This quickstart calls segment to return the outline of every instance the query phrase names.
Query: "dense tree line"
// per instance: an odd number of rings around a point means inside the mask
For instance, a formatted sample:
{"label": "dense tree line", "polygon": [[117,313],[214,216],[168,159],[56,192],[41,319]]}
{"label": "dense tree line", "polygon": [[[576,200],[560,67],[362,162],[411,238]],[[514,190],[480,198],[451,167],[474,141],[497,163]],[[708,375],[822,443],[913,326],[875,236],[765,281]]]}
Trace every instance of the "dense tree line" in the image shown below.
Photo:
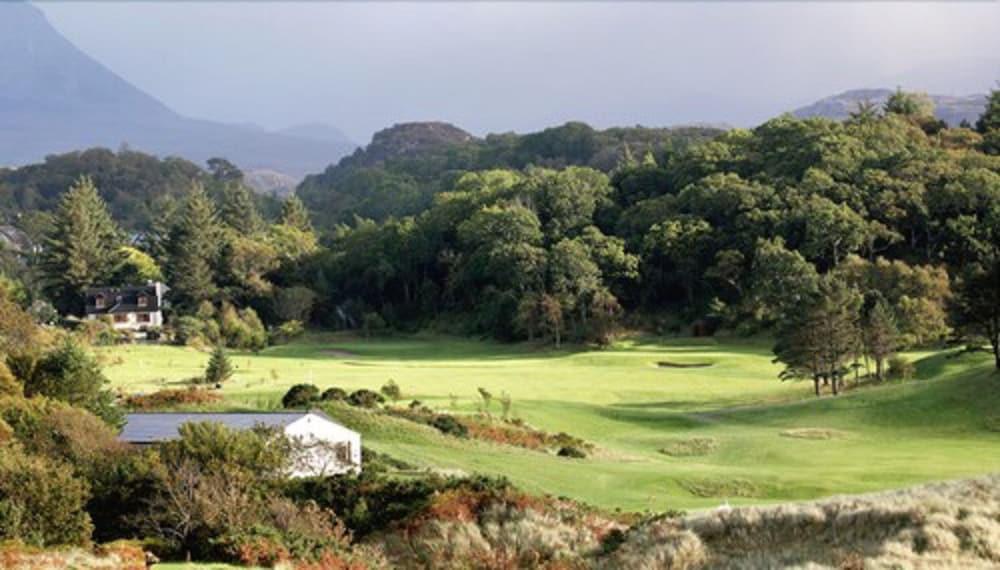
{"label": "dense tree line", "polygon": [[640,154],[674,152],[718,135],[721,130],[707,127],[655,128],[632,127],[597,130],[583,123],[572,122],[561,126],[523,135],[511,133],[495,134],[479,139],[453,126],[441,123],[415,123],[398,125],[375,134],[370,145],[330,166],[325,172],[307,177],[299,187],[298,194],[311,210],[319,214],[325,226],[335,222],[349,222],[355,215],[379,221],[389,218],[416,214],[430,206],[434,196],[451,188],[463,173],[500,168],[520,170],[530,166],[561,168],[569,166],[586,166],[606,172],[614,168],[626,147]]}
{"label": "dense tree line", "polygon": [[[937,343],[956,333],[995,345],[1000,363],[1000,260],[997,235],[1000,162],[994,141],[1000,120],[1000,96],[996,92],[976,128],[946,128],[919,97],[898,91],[881,110],[864,105],[846,122],[781,116],[750,130],[736,129],[692,145],[707,132],[637,129],[597,131],[575,123],[525,136],[503,135],[478,140],[451,126],[402,125],[376,135],[372,145],[309,181],[277,212],[263,212],[234,165],[216,158],[158,211],[139,241],[131,245],[95,179],[79,178],[54,206],[38,265],[47,296],[63,312],[79,312],[82,287],[162,274],[172,286],[178,335],[260,347],[263,326],[295,321],[364,330],[433,326],[509,339],[607,342],[621,325],[700,334],[722,327],[744,333],[775,331],[791,334],[834,317],[821,305],[838,294],[851,304],[852,343],[865,348],[828,356],[821,378],[842,373],[844,362],[866,355],[880,378],[886,359],[899,347]],[[419,200],[369,180],[358,185],[359,196],[382,208],[374,215],[360,202],[349,200],[332,209],[323,195],[346,196],[335,179],[364,171],[376,177],[404,175],[420,181]],[[348,220],[328,227],[320,244],[310,218],[328,223],[350,215]],[[802,371],[801,362],[788,362],[792,376]]]}
{"label": "dense tree line", "polygon": [[351,327],[364,321],[395,326],[449,323],[502,338],[603,339],[623,313],[643,324],[669,328],[699,320],[706,331],[719,325],[749,332],[782,326],[834,278],[861,296],[882,320],[891,318],[900,345],[928,344],[944,339],[953,328],[995,341],[999,322],[990,308],[991,276],[996,269],[995,209],[1000,197],[1000,161],[993,146],[1000,95],[995,93],[978,129],[944,127],[915,97],[899,91],[881,110],[863,106],[848,122],[781,116],[751,130],[734,130],[685,150],[637,153],[625,144],[609,175],[588,167],[499,169],[462,174],[420,214],[378,222],[360,218],[336,228],[326,249],[306,264],[296,279],[319,294],[320,320]]}

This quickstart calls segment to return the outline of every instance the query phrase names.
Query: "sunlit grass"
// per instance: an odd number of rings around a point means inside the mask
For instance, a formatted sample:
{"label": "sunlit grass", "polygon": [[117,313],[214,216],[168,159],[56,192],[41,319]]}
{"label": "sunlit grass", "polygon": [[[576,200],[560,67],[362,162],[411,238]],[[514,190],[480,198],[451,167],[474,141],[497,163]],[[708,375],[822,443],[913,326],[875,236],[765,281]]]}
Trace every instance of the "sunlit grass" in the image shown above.
{"label": "sunlit grass", "polygon": [[[1000,471],[1000,434],[987,427],[1000,405],[1000,381],[985,356],[919,353],[918,379],[850,390],[839,398],[813,398],[811,384],[782,383],[766,341],[637,338],[600,351],[546,349],[446,337],[420,336],[367,341],[347,336],[323,334],[254,354],[232,353],[237,375],[223,387],[226,409],[269,409],[277,406],[282,394],[294,383],[376,389],[392,378],[403,389],[405,402],[415,399],[442,410],[470,413],[482,405],[476,388],[512,395],[514,415],[537,427],[553,432],[563,431],[595,443],[599,450],[587,460],[571,460],[526,450],[446,437],[426,427],[347,409],[332,410],[339,420],[361,431],[366,445],[420,466],[457,471],[505,475],[528,490],[568,496],[606,507],[632,510],[715,506],[727,500],[734,504],[796,500],[893,488],[925,481]],[[138,345],[104,350],[103,357],[114,386],[130,393],[182,386],[184,380],[201,373],[209,355],[188,348]],[[667,455],[661,451],[673,441],[709,438],[714,444],[708,453]],[[834,434],[838,437],[792,437],[788,434]],[[696,367],[659,366],[661,362],[705,365]]]}

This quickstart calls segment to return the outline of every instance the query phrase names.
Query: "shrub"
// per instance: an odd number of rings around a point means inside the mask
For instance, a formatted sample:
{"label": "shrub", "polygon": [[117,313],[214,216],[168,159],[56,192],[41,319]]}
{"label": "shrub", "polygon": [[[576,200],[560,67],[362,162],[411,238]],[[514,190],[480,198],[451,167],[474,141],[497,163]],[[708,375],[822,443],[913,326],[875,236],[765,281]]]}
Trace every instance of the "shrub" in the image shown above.
{"label": "shrub", "polygon": [[20,395],[23,393],[23,389],[21,385],[14,376],[7,364],[1,361],[0,362],[0,396],[13,395]]}
{"label": "shrub", "polygon": [[222,346],[217,346],[213,351],[205,371],[204,382],[211,384],[219,384],[231,378],[234,372],[232,365]]}
{"label": "shrub", "polygon": [[394,380],[390,379],[386,384],[381,387],[380,391],[382,395],[394,402],[402,398],[402,393],[400,387],[396,384]]}
{"label": "shrub", "polygon": [[285,343],[300,336],[306,331],[301,321],[293,320],[287,321],[271,331],[270,338],[271,344],[278,344]]}
{"label": "shrub", "polygon": [[916,368],[914,364],[901,356],[897,355],[890,358],[888,364],[888,377],[892,379],[907,380],[911,379],[915,376]]}
{"label": "shrub", "polygon": [[557,453],[558,456],[562,457],[578,459],[586,458],[587,454],[579,448],[571,446],[564,446],[559,449]]}
{"label": "shrub", "polygon": [[15,446],[7,445],[0,449],[0,540],[20,540],[27,544],[37,546],[83,544],[89,540],[92,530],[92,523],[84,508],[88,494],[87,485],[73,476],[68,466],[37,456],[30,456]]}
{"label": "shrub", "polygon": [[431,425],[443,433],[457,437],[464,438],[468,436],[468,428],[463,424],[456,420],[452,415],[442,414],[437,416],[432,420]]}
{"label": "shrub", "polygon": [[147,394],[138,394],[129,396],[125,401],[125,407],[136,410],[150,410],[165,409],[186,406],[196,406],[219,402],[222,398],[220,394],[192,386],[185,389],[167,389]]}
{"label": "shrub", "polygon": [[315,292],[306,287],[299,286],[279,289],[274,298],[274,311],[279,318],[286,321],[308,322],[317,296]]}
{"label": "shrub", "polygon": [[343,401],[347,399],[348,393],[343,389],[336,387],[327,388],[320,396],[321,401]]}
{"label": "shrub", "polygon": [[104,388],[107,381],[96,359],[69,336],[54,349],[40,355],[25,354],[9,357],[7,362],[11,371],[23,384],[25,397],[40,395],[67,402],[84,408],[99,416],[111,425],[120,425],[123,419],[121,413],[113,404],[114,396]]}
{"label": "shrub", "polygon": [[315,385],[309,384],[296,384],[289,389],[282,398],[282,406],[285,408],[300,408],[307,407],[319,399],[320,395],[319,389]]}
{"label": "shrub", "polygon": [[366,389],[360,389],[353,392],[348,396],[347,401],[350,404],[354,406],[366,408],[374,408],[385,401],[383,396],[373,391]]}

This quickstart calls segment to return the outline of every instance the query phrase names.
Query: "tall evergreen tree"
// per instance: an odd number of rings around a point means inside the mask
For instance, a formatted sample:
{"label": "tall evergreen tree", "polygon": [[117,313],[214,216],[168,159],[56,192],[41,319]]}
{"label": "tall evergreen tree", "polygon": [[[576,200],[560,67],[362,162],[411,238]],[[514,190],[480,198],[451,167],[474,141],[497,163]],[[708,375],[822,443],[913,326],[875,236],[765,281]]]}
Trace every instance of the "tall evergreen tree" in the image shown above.
{"label": "tall evergreen tree", "polygon": [[283,202],[281,213],[281,224],[296,228],[304,232],[312,232],[313,230],[308,211],[302,201],[297,196],[292,195]]}
{"label": "tall evergreen tree", "polygon": [[84,306],[83,290],[110,278],[117,264],[116,250],[124,243],[122,233],[115,223],[92,181],[86,177],[80,177],[62,198],[55,214],[52,229],[46,237],[42,265],[44,288],[57,308],[64,313],[82,314]]}
{"label": "tall evergreen tree", "polygon": [[210,300],[217,292],[215,269],[220,250],[220,234],[214,205],[202,186],[196,183],[189,192],[176,217],[175,222],[170,232],[167,248],[169,262],[166,266],[173,299],[180,308],[193,308],[203,301]]}
{"label": "tall evergreen tree", "polygon": [[982,148],[985,153],[995,155],[1000,154],[1000,89],[993,89],[990,94],[985,111],[978,120],[976,124],[977,131],[983,135],[984,139],[982,144]]}
{"label": "tall evergreen tree", "polygon": [[865,354],[875,362],[875,379],[881,382],[884,378],[885,362],[895,351],[898,343],[898,330],[895,317],[891,308],[884,298],[880,294],[870,295],[866,301],[862,318],[862,335],[864,343]]}
{"label": "tall evergreen tree", "polygon": [[251,191],[243,184],[236,182],[229,182],[223,187],[221,210],[221,221],[228,227],[245,236],[254,235],[264,230],[264,223],[258,210]]}

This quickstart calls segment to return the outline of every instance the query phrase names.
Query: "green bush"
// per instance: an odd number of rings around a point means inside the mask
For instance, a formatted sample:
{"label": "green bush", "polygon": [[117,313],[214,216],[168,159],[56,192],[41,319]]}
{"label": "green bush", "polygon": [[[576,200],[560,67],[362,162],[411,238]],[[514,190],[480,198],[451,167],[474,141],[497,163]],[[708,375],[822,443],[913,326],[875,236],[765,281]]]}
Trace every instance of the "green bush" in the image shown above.
{"label": "green bush", "polygon": [[270,336],[270,340],[271,344],[279,344],[286,343],[300,336],[306,331],[301,321],[294,320],[285,322],[271,331]]}
{"label": "green bush", "polygon": [[205,371],[204,382],[211,384],[219,384],[231,378],[234,372],[232,365],[222,346],[217,346],[213,351]]}
{"label": "green bush", "polygon": [[285,408],[300,408],[307,407],[318,400],[320,397],[319,389],[314,385],[310,384],[296,384],[289,389],[282,398],[282,406]]}
{"label": "green bush", "polygon": [[463,424],[456,420],[452,415],[442,414],[437,416],[432,420],[431,425],[443,433],[457,437],[464,438],[468,436],[468,428]]}
{"label": "green bush", "polygon": [[325,401],[345,401],[348,397],[348,393],[343,389],[336,387],[332,387],[325,390],[320,396],[320,400]]}
{"label": "green bush", "polygon": [[380,391],[382,395],[394,402],[399,400],[402,396],[402,392],[400,388],[394,380],[390,379],[386,384],[381,387]]}
{"label": "green bush", "polygon": [[18,540],[30,545],[40,546],[82,544],[89,540],[93,527],[90,518],[84,509],[88,496],[87,484],[73,476],[69,466],[40,457],[28,455],[17,446],[7,445],[0,448],[0,540]]}
{"label": "green bush", "polygon": [[23,354],[9,357],[7,363],[15,377],[22,383],[25,396],[45,396],[85,408],[115,427],[122,424],[123,416],[114,404],[114,396],[104,388],[107,381],[96,359],[70,336],[50,351],[40,354]]}
{"label": "green bush", "polygon": [[348,395],[347,402],[354,406],[366,408],[374,408],[385,401],[383,396],[373,391],[366,389],[360,389]]}
{"label": "green bush", "polygon": [[558,450],[557,455],[561,457],[580,459],[586,458],[587,454],[582,450],[576,447],[572,446],[564,446]]}

